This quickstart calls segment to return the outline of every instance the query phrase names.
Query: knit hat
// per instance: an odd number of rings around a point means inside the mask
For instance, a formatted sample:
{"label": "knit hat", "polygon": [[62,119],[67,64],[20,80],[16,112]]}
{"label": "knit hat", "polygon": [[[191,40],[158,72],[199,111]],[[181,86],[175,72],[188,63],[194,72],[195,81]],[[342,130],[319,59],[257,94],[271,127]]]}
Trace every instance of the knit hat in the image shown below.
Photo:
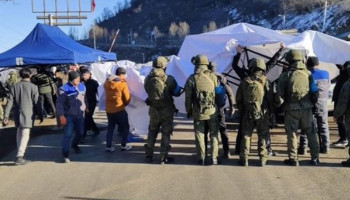
{"label": "knit hat", "polygon": [[77,78],[80,77],[80,73],[76,71],[71,71],[71,73],[70,71],[68,75],[69,81],[72,81]]}
{"label": "knit hat", "polygon": [[91,73],[88,69],[84,69],[80,72],[83,74],[87,73],[91,74]]}
{"label": "knit hat", "polygon": [[314,67],[319,65],[319,61],[317,57],[316,57],[310,56],[312,57],[309,57],[306,64],[308,68],[314,68]]}
{"label": "knit hat", "polygon": [[126,74],[126,69],[122,67],[118,67],[116,71],[116,75]]}

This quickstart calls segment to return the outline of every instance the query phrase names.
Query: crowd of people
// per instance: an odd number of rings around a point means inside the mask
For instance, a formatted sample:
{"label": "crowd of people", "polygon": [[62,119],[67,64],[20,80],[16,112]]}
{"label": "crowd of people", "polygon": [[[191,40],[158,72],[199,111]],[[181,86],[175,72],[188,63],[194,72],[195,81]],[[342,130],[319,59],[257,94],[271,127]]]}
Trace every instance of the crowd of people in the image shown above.
{"label": "crowd of people", "polygon": [[[306,154],[306,145],[310,147],[311,165],[319,165],[319,153],[327,154],[330,150],[327,101],[330,82],[328,71],[319,69],[318,57],[305,58],[299,50],[290,50],[283,55],[286,62],[282,74],[272,83],[265,77],[268,70],[275,66],[284,51],[284,44],[280,48],[272,58],[267,62],[260,58],[251,58],[245,68],[238,65],[243,49],[240,45],[236,47],[237,54],[233,57],[232,68],[241,80],[235,97],[225,77],[216,72],[216,63],[208,60],[207,56],[200,54],[193,57],[191,61],[194,66],[194,73],[187,78],[184,88],[180,87],[173,76],[166,74],[167,57],[160,56],[153,60],[153,68],[144,81],[144,88],[148,96],[146,103],[149,107],[149,130],[145,150],[145,162],[153,162],[155,142],[159,132],[161,133],[160,156],[160,164],[172,163],[175,159],[169,156],[174,117],[177,110],[174,104],[174,98],[185,92],[185,105],[187,117],[193,119],[198,165],[220,165],[221,159],[230,159],[229,139],[226,128],[225,114],[228,110],[230,117],[235,112],[234,97],[240,114],[239,125],[234,153],[239,155],[239,165],[248,166],[252,132],[256,129],[258,136],[258,144],[259,166],[266,166],[269,156],[277,155],[272,149],[270,133],[271,120],[278,109],[284,113],[285,130],[287,137],[287,145],[288,159],[284,160],[285,165],[298,166],[298,155]],[[70,148],[76,153],[81,153],[80,144],[85,142],[85,136],[92,134],[96,137],[100,132],[94,121],[93,116],[97,101],[98,81],[91,79],[91,72],[86,68],[81,68],[77,65],[70,65],[67,69],[67,74],[59,68],[53,76],[44,68],[39,68],[34,76],[29,68],[23,68],[18,72],[22,81],[18,81],[16,73],[12,71],[5,86],[1,85],[8,95],[0,95],[1,104],[6,104],[4,114],[0,113],[3,125],[7,125],[11,112],[17,128],[17,152],[15,164],[22,165],[28,162],[24,156],[35,114],[42,121],[44,117],[57,118],[58,125],[63,127],[62,152],[62,161],[66,163],[70,162]],[[106,112],[108,121],[105,152],[109,153],[115,151],[113,143],[113,135],[116,124],[121,138],[121,151],[128,151],[132,148],[127,139],[130,129],[126,107],[130,102],[130,95],[125,77],[126,69],[118,67],[115,73],[108,76],[104,84]],[[338,125],[340,139],[333,145],[346,147],[350,136],[350,82],[348,74],[350,74],[350,61],[342,65],[337,65],[340,71],[333,95],[335,104],[334,117]],[[219,156],[219,131],[223,148],[223,155]],[[350,168],[350,159],[341,163]],[[301,128],[299,147],[297,133]],[[209,153],[207,147],[209,138],[211,147]],[[225,109],[227,99],[229,103],[229,109]]]}

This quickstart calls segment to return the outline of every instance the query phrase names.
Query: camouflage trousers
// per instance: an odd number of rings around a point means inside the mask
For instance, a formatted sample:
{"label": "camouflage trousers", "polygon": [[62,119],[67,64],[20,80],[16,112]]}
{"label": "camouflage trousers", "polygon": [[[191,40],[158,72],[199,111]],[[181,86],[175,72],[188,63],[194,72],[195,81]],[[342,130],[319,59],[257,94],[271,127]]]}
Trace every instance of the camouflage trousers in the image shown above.
{"label": "camouflage trousers", "polygon": [[173,122],[174,110],[171,108],[155,109],[157,108],[150,107],[149,110],[150,121],[149,126],[149,130],[147,139],[147,143],[145,146],[145,150],[146,156],[153,157],[155,144],[159,131],[162,134],[160,150],[161,160],[165,159],[167,157],[171,147],[170,144],[170,137],[173,131]]}
{"label": "camouflage trousers", "polygon": [[208,130],[209,135],[211,142],[211,155],[212,159],[217,159],[218,155],[218,148],[219,150],[218,143],[218,124],[217,117],[207,120],[194,120],[195,140],[196,147],[198,160],[204,161],[205,159],[206,153],[205,142],[205,138],[206,130]]}
{"label": "camouflage trousers", "polygon": [[270,116],[266,115],[259,119],[250,119],[245,115],[244,114],[242,122],[241,120],[242,126],[242,136],[240,154],[240,158],[243,162],[244,161],[248,160],[251,143],[251,138],[253,131],[256,127],[257,130],[258,138],[258,150],[259,156],[261,161],[266,161],[268,157],[267,154],[266,143],[269,132],[269,117]]}
{"label": "camouflage trousers", "polygon": [[318,159],[319,155],[319,147],[317,139],[317,134],[314,128],[313,127],[313,117],[312,110],[311,108],[309,109],[291,110],[286,112],[285,115],[285,128],[287,135],[287,139],[288,153],[289,159],[293,160],[297,160],[297,141],[298,143],[297,134],[298,128],[300,127],[302,132],[305,133],[308,139],[311,157],[313,159]]}
{"label": "camouflage trousers", "polygon": [[0,121],[2,121],[4,117],[4,113],[3,104],[7,103],[6,102],[5,98],[1,98],[0,101]]}

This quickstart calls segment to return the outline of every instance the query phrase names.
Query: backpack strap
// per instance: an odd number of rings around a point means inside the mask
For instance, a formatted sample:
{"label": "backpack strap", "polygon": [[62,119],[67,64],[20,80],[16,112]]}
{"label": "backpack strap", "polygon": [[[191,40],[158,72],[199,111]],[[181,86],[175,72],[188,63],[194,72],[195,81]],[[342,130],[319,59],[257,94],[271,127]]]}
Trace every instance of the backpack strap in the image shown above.
{"label": "backpack strap", "polygon": [[201,73],[213,86],[215,89],[215,85],[214,82],[208,77],[210,76],[205,75],[207,74]]}

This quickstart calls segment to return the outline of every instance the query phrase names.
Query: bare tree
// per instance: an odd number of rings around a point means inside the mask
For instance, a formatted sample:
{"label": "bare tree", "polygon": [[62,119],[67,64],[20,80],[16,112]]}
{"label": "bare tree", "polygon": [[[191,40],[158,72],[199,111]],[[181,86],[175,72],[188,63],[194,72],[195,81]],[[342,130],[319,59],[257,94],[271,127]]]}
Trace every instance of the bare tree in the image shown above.
{"label": "bare tree", "polygon": [[202,32],[204,33],[208,32],[208,27],[205,25],[203,25]]}
{"label": "bare tree", "polygon": [[89,33],[89,37],[93,39],[94,35],[94,31],[95,33],[96,40],[101,40],[104,36],[104,29],[98,26],[99,25],[95,25],[90,29]]}
{"label": "bare tree", "polygon": [[213,21],[212,20],[209,24],[208,29],[208,31],[213,31],[217,29],[216,23]]}
{"label": "bare tree", "polygon": [[69,37],[75,40],[78,40],[79,39],[78,34],[78,29],[77,31],[76,27],[70,27],[68,35]]}
{"label": "bare tree", "polygon": [[108,29],[104,28],[103,29],[103,36],[105,39],[105,43],[107,44],[108,43],[109,33]]}
{"label": "bare tree", "polygon": [[171,37],[175,37],[178,31],[179,27],[174,21],[173,24],[172,22],[169,28],[169,34]]}
{"label": "bare tree", "polygon": [[186,23],[188,22],[181,22],[180,21],[179,26],[178,32],[177,32],[179,37],[182,38],[189,34],[190,32],[190,26]]}
{"label": "bare tree", "polygon": [[105,9],[104,7],[101,17],[101,21],[106,20],[114,16],[115,14],[112,10],[107,7]]}

